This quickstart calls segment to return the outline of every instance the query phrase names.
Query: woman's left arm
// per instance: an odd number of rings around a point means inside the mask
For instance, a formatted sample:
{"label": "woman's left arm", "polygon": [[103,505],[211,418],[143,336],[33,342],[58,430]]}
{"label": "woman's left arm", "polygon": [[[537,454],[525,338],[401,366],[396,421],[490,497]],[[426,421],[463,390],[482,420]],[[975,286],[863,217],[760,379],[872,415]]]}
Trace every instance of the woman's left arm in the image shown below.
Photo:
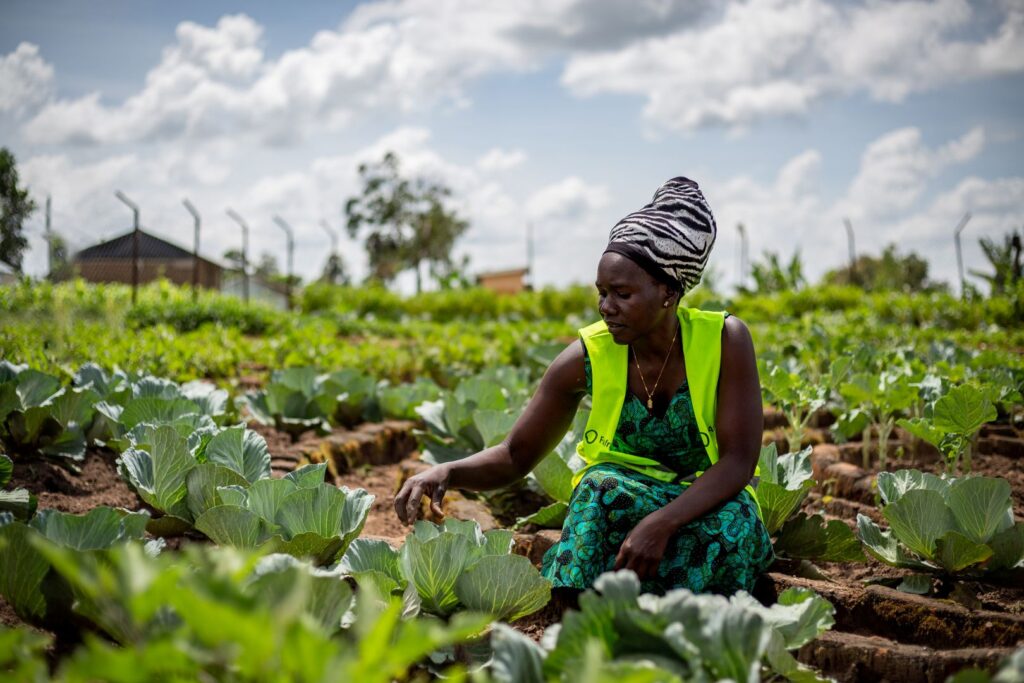
{"label": "woman's left arm", "polygon": [[747,327],[740,319],[730,316],[723,327],[721,365],[718,388],[715,430],[717,434],[719,460],[668,505],[644,518],[628,535],[621,548],[614,569],[631,568],[642,578],[654,578],[668,542],[679,528],[715,509],[738,494],[752,480],[759,456],[763,427],[763,412],[760,386],[752,338]]}

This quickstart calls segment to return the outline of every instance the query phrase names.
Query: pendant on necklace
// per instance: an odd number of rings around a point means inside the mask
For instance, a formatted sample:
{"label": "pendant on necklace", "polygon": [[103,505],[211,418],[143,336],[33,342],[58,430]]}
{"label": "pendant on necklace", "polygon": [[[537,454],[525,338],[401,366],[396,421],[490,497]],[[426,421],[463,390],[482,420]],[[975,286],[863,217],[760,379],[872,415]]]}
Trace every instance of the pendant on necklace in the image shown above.
{"label": "pendant on necklace", "polygon": [[653,401],[650,397],[647,401],[647,407],[649,410],[653,409]]}

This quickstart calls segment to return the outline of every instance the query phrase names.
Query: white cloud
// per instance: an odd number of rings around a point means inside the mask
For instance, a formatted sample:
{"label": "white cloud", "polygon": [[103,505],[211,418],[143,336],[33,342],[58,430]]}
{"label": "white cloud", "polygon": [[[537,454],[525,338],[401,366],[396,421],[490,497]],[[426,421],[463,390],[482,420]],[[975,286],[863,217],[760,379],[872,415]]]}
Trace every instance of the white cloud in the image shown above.
{"label": "white cloud", "polygon": [[510,169],[520,165],[526,161],[527,157],[526,152],[520,149],[508,150],[497,147],[490,150],[478,159],[477,163],[477,167],[484,171],[502,171]]}
{"label": "white cloud", "polygon": [[526,202],[526,212],[532,220],[542,221],[575,222],[585,219],[596,210],[608,205],[609,197],[607,186],[599,185],[592,185],[575,176],[571,176],[537,191]]}
{"label": "white cloud", "polygon": [[862,156],[859,172],[851,184],[846,201],[846,212],[856,218],[869,219],[889,216],[912,207],[924,193],[928,181],[950,166],[965,162],[976,156],[984,146],[985,138],[983,129],[975,128],[935,150],[928,149],[923,143],[920,130],[916,128],[903,128],[885,135],[870,144]]}
{"label": "white cloud", "polygon": [[914,250],[930,262],[930,277],[951,282],[958,280],[952,243],[953,228],[968,210],[973,216],[963,237],[966,268],[985,268],[977,240],[981,236],[998,236],[1019,224],[1019,208],[1024,198],[1024,177],[989,179],[970,177],[947,189],[932,187],[941,169],[972,159],[985,142],[982,129],[971,129],[961,136],[931,149],[923,143],[919,129],[905,128],[884,135],[867,145],[858,172],[841,197],[833,201],[823,196],[814,181],[825,161],[815,149],[799,154],[781,168],[772,182],[762,183],[744,176],[723,180],[709,179],[704,188],[720,228],[712,261],[731,284],[737,280],[739,236],[735,224],[744,222],[749,238],[751,260],[760,260],[764,251],[774,251],[786,258],[799,249],[806,274],[812,282],[828,270],[843,266],[848,254],[843,218],[853,219],[857,253],[879,254],[888,243],[895,243],[902,254]]}
{"label": "white cloud", "polygon": [[38,46],[22,41],[14,51],[6,55],[0,56],[0,112],[12,112],[19,113],[37,108],[52,95],[54,70],[39,54]]}
{"label": "white cloud", "polygon": [[[293,144],[319,128],[337,130],[372,112],[419,112],[441,104],[459,108],[472,104],[466,87],[487,74],[533,71],[554,59],[566,59],[562,84],[579,97],[610,92],[645,97],[644,117],[666,129],[684,131],[717,123],[741,129],[765,117],[802,115],[821,99],[864,93],[878,100],[898,101],[910,94],[958,82],[1024,71],[1024,8],[1015,2],[999,6],[1000,21],[989,29],[966,0],[840,2],[836,0],[750,0],[727,3],[646,1],[626,4],[589,0],[526,0],[514,3],[481,3],[475,0],[395,0],[360,4],[337,29],[317,32],[308,44],[269,60],[263,52],[262,27],[246,15],[223,16],[213,28],[184,21],[140,91],[120,103],[103,103],[100,93],[49,102],[23,129],[27,140],[37,143],[103,143],[251,135],[266,144]],[[17,76],[6,76],[22,89],[33,83],[31,102],[44,102],[53,73],[30,45],[6,57]]]}
{"label": "white cloud", "polygon": [[485,73],[533,69],[539,62],[523,45],[502,36],[520,18],[516,11],[467,3],[410,3],[378,3],[358,7],[338,30],[319,31],[307,46],[284,52],[277,60],[266,60],[261,48],[262,27],[245,15],[225,16],[211,29],[187,21],[178,26],[176,43],[165,50],[160,63],[147,74],[145,88],[122,103],[110,106],[101,103],[98,94],[54,102],[25,126],[25,136],[34,143],[101,143],[180,138],[206,138],[251,132],[270,144],[287,144],[303,138],[315,124],[339,128],[366,111],[411,111],[446,102],[461,106],[468,102],[462,86]]}
{"label": "white cloud", "polygon": [[752,0],[730,3],[717,22],[678,30],[670,35],[640,39],[620,49],[571,55],[562,77],[563,84],[579,96],[607,93],[637,94],[646,97],[645,118],[667,129],[684,131],[715,123],[739,128],[766,117],[804,114],[820,99],[863,92],[878,100],[899,101],[909,95],[949,84],[1024,70],[1024,9],[1018,4],[1007,7],[998,28],[973,41],[960,36],[978,25],[976,13],[966,0],[842,3],[819,0]]}

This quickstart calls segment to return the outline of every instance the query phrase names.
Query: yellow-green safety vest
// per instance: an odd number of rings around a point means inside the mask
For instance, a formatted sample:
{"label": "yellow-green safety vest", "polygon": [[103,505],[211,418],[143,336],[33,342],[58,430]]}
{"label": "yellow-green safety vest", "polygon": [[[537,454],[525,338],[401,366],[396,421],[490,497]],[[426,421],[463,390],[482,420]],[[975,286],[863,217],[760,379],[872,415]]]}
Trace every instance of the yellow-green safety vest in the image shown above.
{"label": "yellow-green safety vest", "polygon": [[[592,406],[583,438],[577,445],[577,452],[587,465],[573,476],[573,488],[579,483],[589,468],[601,463],[611,463],[627,467],[661,481],[669,482],[677,479],[678,475],[651,458],[611,449],[626,394],[628,373],[628,346],[615,343],[603,320],[578,330],[587,350],[592,370]],[[688,387],[699,432],[712,464],[718,461],[718,448],[715,427],[718,382],[721,362],[721,337],[725,316],[723,312],[706,311],[680,306],[676,309],[680,324]],[[754,489],[748,484],[747,489],[756,501]]]}

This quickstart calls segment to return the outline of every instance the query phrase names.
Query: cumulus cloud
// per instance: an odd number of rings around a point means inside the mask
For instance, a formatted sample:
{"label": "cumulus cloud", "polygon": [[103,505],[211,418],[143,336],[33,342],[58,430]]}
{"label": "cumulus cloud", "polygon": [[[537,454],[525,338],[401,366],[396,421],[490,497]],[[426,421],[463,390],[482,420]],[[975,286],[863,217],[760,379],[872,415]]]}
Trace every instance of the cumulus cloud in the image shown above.
{"label": "cumulus cloud", "polygon": [[496,70],[515,71],[531,68],[539,62],[520,44],[497,38],[517,16],[508,10],[496,11],[470,3],[375,3],[359,7],[339,29],[319,31],[307,46],[287,51],[275,60],[266,60],[261,47],[262,27],[246,15],[224,16],[213,29],[185,21],[177,28],[176,43],[165,50],[160,63],[147,74],[144,89],[120,104],[104,105],[97,94],[54,102],[25,126],[25,137],[36,143],[105,143],[178,138],[206,138],[252,132],[268,144],[287,144],[302,139],[313,125],[341,126],[367,111],[422,109],[442,101],[465,105],[464,83]]}
{"label": "cumulus cloud", "polygon": [[[566,60],[561,83],[579,97],[611,92],[643,96],[645,118],[665,129],[685,131],[708,125],[747,126],[764,117],[802,115],[823,98],[865,93],[876,100],[899,101],[908,95],[952,83],[1024,71],[1024,8],[1017,3],[998,4],[999,20],[990,28],[967,0],[847,3],[834,0],[737,0],[728,4],[653,0],[625,4],[600,0],[526,0],[514,3],[481,3],[475,0],[396,0],[360,4],[337,29],[320,31],[306,45],[269,60],[263,50],[262,27],[246,15],[223,16],[213,28],[185,21],[138,93],[119,103],[103,103],[100,93],[49,102],[23,129],[29,142],[93,144],[251,134],[265,144],[294,144],[319,126],[337,130],[372,112],[416,112],[438,106],[466,107],[472,103],[468,86],[485,75],[531,71],[555,60]],[[52,73],[30,45],[7,56],[0,72],[19,87],[34,83],[28,102],[45,102]]]}
{"label": "cumulus cloud", "polygon": [[40,56],[38,46],[22,41],[14,51],[6,55],[0,56],[0,113],[5,112],[19,113],[32,110],[46,101],[52,95],[54,71],[53,67]]}
{"label": "cumulus cloud", "polygon": [[980,128],[971,129],[961,137],[933,150],[924,145],[920,129],[909,127],[891,132],[871,143],[863,154],[859,171],[852,183],[847,196],[847,212],[857,217],[870,219],[887,216],[912,207],[926,189],[927,181],[952,165],[962,163],[974,157],[982,150],[985,140],[984,130]]}
{"label": "cumulus cloud", "polygon": [[477,166],[483,171],[501,171],[510,169],[520,165],[526,161],[527,155],[522,149],[508,150],[496,147],[490,150],[478,159]]}
{"label": "cumulus cloud", "polygon": [[992,32],[981,29],[978,13],[966,0],[848,3],[819,0],[754,0],[731,3],[717,21],[696,27],[685,27],[669,35],[643,38],[615,50],[571,55],[562,77],[563,84],[580,97],[603,93],[637,94],[646,98],[645,118],[666,129],[683,131],[714,124],[740,128],[764,117],[805,114],[814,103],[828,97],[865,93],[876,100],[899,101],[911,94],[958,82],[1024,71],[1024,8],[1016,4],[1005,6],[999,25]]}
{"label": "cumulus cloud", "polygon": [[808,150],[783,165],[771,182],[761,182],[746,176],[709,180],[704,187],[719,224],[719,235],[711,261],[733,282],[737,282],[738,223],[744,223],[749,239],[751,258],[758,259],[764,251],[773,251],[787,258],[797,250],[801,253],[806,274],[812,281],[828,270],[844,265],[848,253],[843,219],[852,218],[858,253],[878,254],[888,243],[895,243],[902,254],[914,250],[930,262],[932,278],[955,282],[957,276],[951,236],[956,223],[969,211],[973,216],[964,237],[965,260],[977,267],[985,262],[976,241],[979,236],[995,236],[1011,229],[1019,219],[1019,209],[1024,191],[1024,177],[988,179],[970,177],[949,188],[936,188],[933,183],[943,169],[972,159],[984,145],[983,129],[971,129],[959,137],[931,148],[924,143],[918,128],[904,128],[887,133],[867,145],[857,172],[841,195],[833,200],[823,195],[815,180],[826,161],[817,150]]}
{"label": "cumulus cloud", "polygon": [[542,221],[575,222],[587,218],[592,212],[607,205],[609,200],[608,188],[602,185],[591,185],[574,175],[536,191],[528,200],[526,204],[527,215],[533,220]]}

